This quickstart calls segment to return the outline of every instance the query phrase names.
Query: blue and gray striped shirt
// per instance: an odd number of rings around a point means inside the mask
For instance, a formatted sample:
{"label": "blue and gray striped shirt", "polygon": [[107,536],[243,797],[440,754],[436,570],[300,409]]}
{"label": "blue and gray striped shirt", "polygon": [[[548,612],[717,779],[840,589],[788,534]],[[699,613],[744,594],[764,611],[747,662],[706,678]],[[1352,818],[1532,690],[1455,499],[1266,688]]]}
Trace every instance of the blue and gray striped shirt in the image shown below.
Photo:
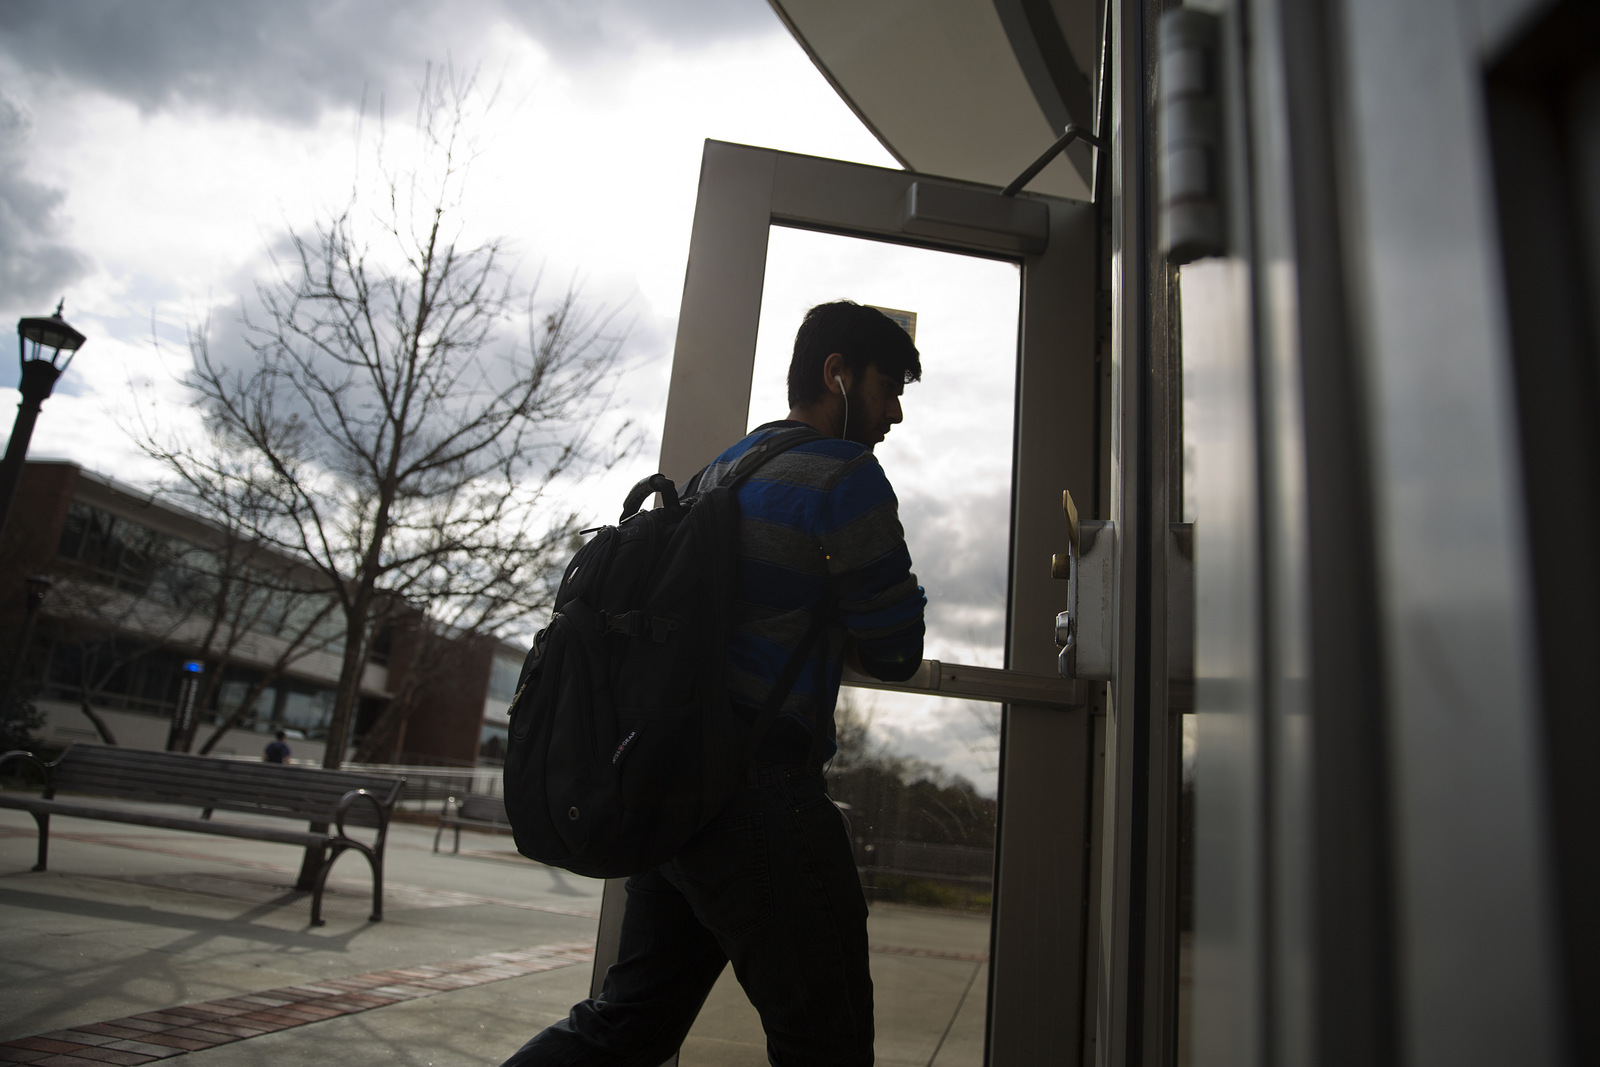
{"label": "blue and gray striped shirt", "polygon": [[[818,607],[832,613],[760,751],[762,761],[793,761],[803,757],[819,712],[828,724],[837,698],[847,635],[854,638],[863,667],[886,681],[909,678],[921,663],[926,598],[915,577],[897,512],[897,500],[881,466],[867,447],[838,438],[805,442],[766,462],[737,489],[741,537],[734,634],[729,645],[728,680],[731,699],[754,709],[763,705],[795,648],[801,644]],[[714,486],[752,445],[800,423],[783,421],[765,424],[719,456],[702,477],[702,489]]]}

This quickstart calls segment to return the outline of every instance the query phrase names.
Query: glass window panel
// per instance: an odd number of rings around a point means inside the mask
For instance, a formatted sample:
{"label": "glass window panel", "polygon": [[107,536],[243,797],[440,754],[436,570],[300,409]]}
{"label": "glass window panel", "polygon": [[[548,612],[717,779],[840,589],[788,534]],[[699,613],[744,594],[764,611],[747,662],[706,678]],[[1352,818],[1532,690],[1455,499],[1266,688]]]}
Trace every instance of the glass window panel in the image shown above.
{"label": "glass window panel", "polygon": [[1016,264],[775,226],[771,233],[751,394],[750,427],[787,414],[786,378],[796,330],[809,307],[839,298],[916,313],[916,341],[923,367],[922,380],[907,387],[902,403],[905,418],[875,450],[896,492],[916,572],[929,593],[927,658],[992,667],[1003,667],[1020,275]]}
{"label": "glass window panel", "polygon": [[81,557],[89,529],[93,521],[91,509],[80,501],[75,500],[71,503],[64,525],[58,553],[65,558],[76,559]]}
{"label": "glass window panel", "polygon": [[504,761],[508,739],[508,727],[485,723],[482,728],[478,756],[479,761],[490,761],[498,763]]}
{"label": "glass window panel", "polygon": [[307,738],[319,738],[324,736],[331,717],[334,699],[334,691],[325,689],[320,689],[310,692],[293,691],[285,693],[277,724],[284,728],[299,729]]}
{"label": "glass window panel", "polygon": [[[218,721],[234,712],[247,696],[253,683],[249,680],[230,678],[219,685],[216,699],[217,711],[210,717],[214,721]],[[243,729],[264,729],[266,724],[257,725],[256,719],[262,712],[271,708],[275,702],[275,691],[271,688],[266,688],[257,696],[250,711],[242,718],[236,728]]]}
{"label": "glass window panel", "polygon": [[515,695],[515,691],[523,663],[521,659],[505,653],[497,653],[493,658],[489,683],[489,695],[492,701],[509,702]]}

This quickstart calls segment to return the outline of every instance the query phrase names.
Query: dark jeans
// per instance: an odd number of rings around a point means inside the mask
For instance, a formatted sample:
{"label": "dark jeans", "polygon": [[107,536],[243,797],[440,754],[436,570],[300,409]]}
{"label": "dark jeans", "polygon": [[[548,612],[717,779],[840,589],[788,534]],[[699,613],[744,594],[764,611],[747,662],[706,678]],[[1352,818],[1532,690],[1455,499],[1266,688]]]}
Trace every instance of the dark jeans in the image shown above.
{"label": "dark jeans", "polygon": [[540,1032],[503,1065],[608,1065],[612,1067],[658,1067],[678,1049],[725,964],[732,961],[735,974],[764,1023],[770,1063],[779,1067],[872,1064],[873,1014],[864,903],[844,818],[826,795],[822,776],[768,767],[755,776],[716,819],[667,864],[629,880],[618,959],[605,976],[600,997],[576,1004],[567,1018]]}

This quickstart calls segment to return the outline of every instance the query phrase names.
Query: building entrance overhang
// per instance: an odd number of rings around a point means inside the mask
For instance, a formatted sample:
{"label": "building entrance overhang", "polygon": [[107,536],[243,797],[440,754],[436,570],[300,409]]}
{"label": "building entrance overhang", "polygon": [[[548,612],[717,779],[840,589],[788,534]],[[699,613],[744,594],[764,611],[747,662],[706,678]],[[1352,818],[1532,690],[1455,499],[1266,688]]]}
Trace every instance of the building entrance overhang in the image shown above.
{"label": "building entrance overhang", "polygon": [[[869,5],[832,0],[770,0],[772,6],[827,80],[904,168],[1003,188],[1059,137],[1068,124],[1095,129],[1097,72],[1100,66],[1102,5],[1094,0],[877,0]],[[1081,142],[1071,146],[1027,186],[1032,191],[1075,200],[1092,199],[1093,149]]]}

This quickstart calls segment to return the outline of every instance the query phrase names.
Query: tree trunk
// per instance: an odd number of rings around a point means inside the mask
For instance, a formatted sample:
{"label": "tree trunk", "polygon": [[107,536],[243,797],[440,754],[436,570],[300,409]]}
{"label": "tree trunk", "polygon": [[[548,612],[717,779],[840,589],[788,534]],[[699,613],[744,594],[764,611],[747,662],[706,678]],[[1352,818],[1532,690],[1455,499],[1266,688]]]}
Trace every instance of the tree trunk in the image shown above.
{"label": "tree trunk", "polygon": [[102,741],[107,745],[118,746],[117,742],[109,727],[93,708],[87,696],[80,698],[80,709],[96,729]]}
{"label": "tree trunk", "polygon": [[376,720],[363,738],[352,757],[353,762],[362,763],[376,762],[383,752],[391,746],[402,733],[410,717],[417,709],[417,701],[407,695],[397,694]]}
{"label": "tree trunk", "polygon": [[[323,763],[324,768],[337,770],[341,766],[359,699],[361,681],[365,665],[365,638],[371,599],[370,589],[360,589],[347,610],[347,630],[333,712],[330,722]],[[317,871],[322,863],[323,849],[313,846],[307,848],[296,884],[297,889],[312,889]],[[309,828],[312,833],[327,832],[327,823],[312,823]]]}
{"label": "tree trunk", "polygon": [[348,609],[346,635],[333,711],[329,727],[323,766],[329,769],[337,769],[342,765],[359,702],[361,681],[365,666],[365,639],[369,610],[370,597],[359,593],[357,599]]}

